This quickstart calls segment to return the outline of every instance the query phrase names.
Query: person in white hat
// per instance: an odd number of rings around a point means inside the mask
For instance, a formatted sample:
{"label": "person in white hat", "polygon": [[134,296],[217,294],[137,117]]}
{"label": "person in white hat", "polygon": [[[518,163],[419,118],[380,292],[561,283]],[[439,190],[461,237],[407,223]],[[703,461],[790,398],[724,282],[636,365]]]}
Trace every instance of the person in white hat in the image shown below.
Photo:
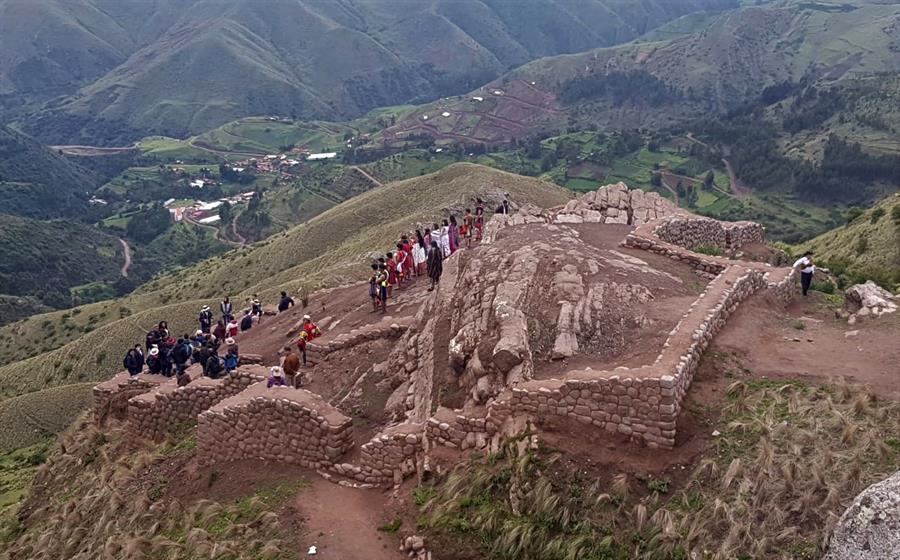
{"label": "person in white hat", "polygon": [[210,333],[213,317],[210,307],[208,305],[204,305],[201,309],[200,313],[198,318],[200,326],[200,331],[203,333]]}
{"label": "person in white hat", "polygon": [[270,367],[270,377],[268,378],[267,385],[268,388],[277,387],[285,387],[284,373],[281,367],[277,366]]}
{"label": "person in white hat", "polygon": [[163,365],[160,356],[160,351],[158,347],[154,345],[149,351],[148,359],[146,360],[147,364],[149,373],[158,375],[161,374]]}

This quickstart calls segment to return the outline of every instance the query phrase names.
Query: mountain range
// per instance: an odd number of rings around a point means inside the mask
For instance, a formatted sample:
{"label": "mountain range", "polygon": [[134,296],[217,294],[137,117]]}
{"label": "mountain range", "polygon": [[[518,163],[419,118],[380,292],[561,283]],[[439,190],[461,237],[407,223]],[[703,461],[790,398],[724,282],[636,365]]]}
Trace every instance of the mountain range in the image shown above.
{"label": "mountain range", "polygon": [[698,10],[718,10],[735,7],[737,0],[529,0],[521,3],[502,0],[346,0],[327,2],[308,0],[159,0],[152,2],[119,2],[115,0],[2,0],[0,10],[0,94],[9,114],[20,116],[24,130],[49,143],[123,144],[149,134],[180,136],[204,131],[241,116],[270,114],[333,119],[355,117],[372,108],[464,92],[534,58],[619,43],[635,37],[667,21]]}

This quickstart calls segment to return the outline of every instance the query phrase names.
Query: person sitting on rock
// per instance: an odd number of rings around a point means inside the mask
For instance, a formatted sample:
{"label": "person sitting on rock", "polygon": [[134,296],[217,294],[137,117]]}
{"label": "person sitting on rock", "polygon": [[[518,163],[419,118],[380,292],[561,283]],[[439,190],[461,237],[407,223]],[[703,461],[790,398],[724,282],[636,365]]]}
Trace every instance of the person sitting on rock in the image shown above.
{"label": "person sitting on rock", "polygon": [[281,298],[278,305],[278,309],[279,313],[286,311],[291,307],[295,305],[294,301],[285,291],[281,291]]}
{"label": "person sitting on rock", "polygon": [[300,388],[302,384],[302,376],[300,373],[300,356],[292,350],[291,346],[287,345],[282,350],[283,356],[281,366],[284,372],[288,386],[295,388]]}
{"label": "person sitting on rock", "polygon": [[204,333],[209,333],[211,329],[212,325],[213,315],[209,306],[205,304],[201,309],[200,313],[198,318],[200,326],[200,330]]}
{"label": "person sitting on rock", "polygon": [[[240,328],[241,332],[243,332],[251,329],[253,325],[253,320],[252,309],[244,311],[244,315],[240,323]],[[230,336],[235,336],[236,333],[232,334],[230,332]]]}
{"label": "person sitting on rock", "polygon": [[267,382],[267,388],[277,387],[281,387],[285,386],[284,373],[281,367],[277,366],[270,367],[270,375]]}

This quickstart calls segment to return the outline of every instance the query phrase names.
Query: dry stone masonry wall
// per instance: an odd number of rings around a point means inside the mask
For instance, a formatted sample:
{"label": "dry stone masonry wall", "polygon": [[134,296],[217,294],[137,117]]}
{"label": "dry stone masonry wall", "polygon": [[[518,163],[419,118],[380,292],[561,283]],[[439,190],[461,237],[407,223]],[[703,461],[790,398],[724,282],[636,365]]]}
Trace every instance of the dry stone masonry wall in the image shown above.
{"label": "dry stone masonry wall", "polygon": [[134,431],[152,439],[160,439],[184,426],[195,422],[201,413],[223,400],[241,392],[252,384],[265,379],[265,368],[258,366],[242,366],[232,374],[219,379],[200,377],[181,387],[173,383],[168,383],[159,387],[155,390],[138,395],[129,400],[128,422]]}
{"label": "dry stone masonry wall", "polygon": [[279,388],[268,389],[265,382],[259,382],[249,387],[242,393],[224,400],[199,415],[197,434],[198,456],[203,464],[210,464],[247,459],[262,459],[288,463],[316,469],[329,467],[351,447],[353,442],[351,420],[318,396],[303,389]]}
{"label": "dry stone masonry wall", "polygon": [[669,243],[689,249],[695,249],[703,247],[718,249],[724,251],[736,250],[749,243],[765,243],[765,231],[762,225],[752,222],[722,222],[711,219],[691,217],[669,217],[655,227],[654,232],[658,238]]}
{"label": "dry stone masonry wall", "polygon": [[[555,379],[531,379],[534,368],[527,338],[528,282],[518,280],[535,277],[535,259],[511,249],[506,265],[480,271],[477,259],[463,268],[465,254],[445,262],[444,276],[458,281],[443,283],[410,320],[381,322],[354,330],[326,344],[310,344],[310,354],[319,356],[385,337],[398,341],[386,361],[373,367],[383,368],[395,389],[398,423],[387,428],[362,445],[356,461],[348,462],[343,458],[354,445],[352,420],[320,397],[300,388],[266,388],[264,367],[241,365],[237,374],[219,381],[198,377],[182,388],[172,379],[157,376],[120,374],[94,387],[96,409],[108,410],[114,402],[128,402],[126,418],[136,432],[157,439],[181,424],[197,419],[198,459],[205,465],[251,458],[278,461],[311,468],[345,485],[397,484],[406,476],[421,471],[429,446],[440,445],[466,450],[496,445],[501,436],[518,432],[526,425],[562,420],[635,438],[652,447],[670,448],[676,444],[676,420],[703,352],[741,302],[761,290],[787,302],[797,292],[793,271],[695,253],[689,249],[704,246],[730,250],[765,240],[763,227],[749,222],[726,224],[687,214],[666,199],[619,185],[607,186],[574,200],[555,212],[525,206],[512,216],[495,216],[487,223],[482,251],[489,251],[505,227],[534,224],[557,233],[565,223],[612,223],[637,225],[621,243],[687,264],[711,281],[669,334],[655,362],[644,366],[601,371],[588,368],[564,372]],[[435,365],[444,349],[474,404],[464,412],[434,405]],[[564,295],[578,287],[566,278],[578,275],[560,265],[549,288],[573,309],[581,299]],[[553,357],[565,357],[566,313],[560,308]],[[449,332],[449,339],[435,340],[437,332]],[[448,304],[459,296],[462,304],[455,307]],[[480,353],[475,349],[489,343],[490,349]]]}

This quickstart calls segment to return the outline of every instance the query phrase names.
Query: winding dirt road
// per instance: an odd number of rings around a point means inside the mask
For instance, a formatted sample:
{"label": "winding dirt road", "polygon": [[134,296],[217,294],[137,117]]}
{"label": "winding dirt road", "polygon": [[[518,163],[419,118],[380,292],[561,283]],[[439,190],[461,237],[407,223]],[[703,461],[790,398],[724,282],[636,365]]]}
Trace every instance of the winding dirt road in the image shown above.
{"label": "winding dirt road", "polygon": [[132,261],[131,249],[128,244],[123,238],[119,238],[118,240],[121,244],[123,248],[124,258],[124,263],[121,269],[121,275],[126,278],[128,278],[128,271],[131,265]]}

